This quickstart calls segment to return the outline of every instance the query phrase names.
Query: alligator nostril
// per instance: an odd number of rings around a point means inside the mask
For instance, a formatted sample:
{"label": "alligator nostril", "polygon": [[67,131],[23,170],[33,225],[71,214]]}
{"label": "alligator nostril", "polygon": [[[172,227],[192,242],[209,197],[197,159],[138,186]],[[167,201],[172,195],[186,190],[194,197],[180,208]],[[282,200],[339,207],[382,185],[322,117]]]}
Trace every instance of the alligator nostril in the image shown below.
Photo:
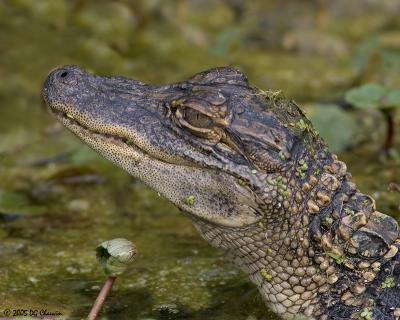
{"label": "alligator nostril", "polygon": [[63,78],[65,78],[68,74],[68,72],[67,71],[63,71],[65,72],[61,73],[60,77]]}

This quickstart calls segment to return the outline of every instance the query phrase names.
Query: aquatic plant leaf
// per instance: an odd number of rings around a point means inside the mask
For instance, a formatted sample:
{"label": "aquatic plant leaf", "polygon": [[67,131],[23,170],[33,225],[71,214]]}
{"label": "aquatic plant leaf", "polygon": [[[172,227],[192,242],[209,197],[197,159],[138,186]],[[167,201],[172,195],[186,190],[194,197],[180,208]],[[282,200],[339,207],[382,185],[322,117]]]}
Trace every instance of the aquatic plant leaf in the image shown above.
{"label": "aquatic plant leaf", "polygon": [[355,119],[349,114],[335,106],[323,105],[325,106],[319,106],[310,116],[313,123],[316,129],[335,153],[345,149],[355,142],[356,130],[357,127]]}
{"label": "aquatic plant leaf", "polygon": [[385,97],[383,101],[384,101],[383,107],[400,107],[400,90],[392,90],[394,91],[390,91]]}
{"label": "aquatic plant leaf", "polygon": [[359,87],[353,88],[346,92],[345,96],[345,100],[350,103],[356,107],[361,108],[377,108],[381,107],[383,99],[389,90],[385,87],[381,85],[373,83],[369,83]]}

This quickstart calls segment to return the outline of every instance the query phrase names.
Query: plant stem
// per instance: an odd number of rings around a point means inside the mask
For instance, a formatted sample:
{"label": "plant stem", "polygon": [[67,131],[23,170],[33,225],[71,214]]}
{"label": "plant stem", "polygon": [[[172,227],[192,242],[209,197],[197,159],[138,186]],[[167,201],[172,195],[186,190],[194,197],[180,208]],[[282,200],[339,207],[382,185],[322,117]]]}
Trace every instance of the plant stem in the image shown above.
{"label": "plant stem", "polygon": [[97,298],[89,314],[87,319],[90,320],[96,320],[97,316],[101,310],[102,307],[114,283],[116,278],[114,277],[109,277],[106,281]]}
{"label": "plant stem", "polygon": [[387,125],[386,133],[386,137],[384,145],[384,150],[387,155],[389,151],[389,150],[393,148],[394,147],[395,129],[394,113],[394,109],[390,108],[388,109],[381,109],[386,121]]}

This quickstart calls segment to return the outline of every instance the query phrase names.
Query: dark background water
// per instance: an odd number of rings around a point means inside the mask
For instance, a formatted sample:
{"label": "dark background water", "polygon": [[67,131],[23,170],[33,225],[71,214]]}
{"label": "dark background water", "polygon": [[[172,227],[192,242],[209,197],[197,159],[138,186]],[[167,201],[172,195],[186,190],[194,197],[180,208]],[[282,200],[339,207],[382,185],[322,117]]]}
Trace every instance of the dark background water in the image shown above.
{"label": "dark background water", "polygon": [[280,90],[303,106],[329,144],[347,163],[361,191],[374,195],[379,210],[399,218],[399,194],[388,189],[390,183],[399,183],[398,142],[389,159],[382,157],[381,147],[386,124],[378,110],[343,108],[343,95],[349,88],[367,82],[376,82],[395,88],[400,88],[400,4],[397,0],[319,1],[208,1],[182,0],[170,1],[0,0],[0,296],[0,314],[5,308],[60,311],[64,318],[84,318],[105,278],[95,260],[94,249],[100,241],[118,237],[133,239],[141,254],[130,271],[117,282],[101,319],[245,319],[249,320],[276,319],[265,308],[254,287],[223,255],[207,245],[190,224],[172,205],[98,156],[55,122],[43,105],[40,94],[41,84],[50,70],[62,64],[77,64],[100,75],[122,75],[153,83],[165,83],[177,81],[210,67],[230,65],[240,68],[254,84],[266,89]]}

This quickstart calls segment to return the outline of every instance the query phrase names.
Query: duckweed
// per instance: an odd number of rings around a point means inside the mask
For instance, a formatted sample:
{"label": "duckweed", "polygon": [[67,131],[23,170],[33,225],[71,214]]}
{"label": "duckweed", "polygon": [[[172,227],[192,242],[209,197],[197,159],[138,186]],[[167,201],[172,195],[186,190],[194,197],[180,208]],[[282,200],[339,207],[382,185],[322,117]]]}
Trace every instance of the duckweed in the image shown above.
{"label": "duckweed", "polygon": [[268,271],[267,269],[263,268],[260,272],[264,279],[268,281],[268,282],[272,281],[273,277]]}
{"label": "duckweed", "polygon": [[394,277],[390,276],[389,276],[387,277],[386,277],[384,281],[381,284],[381,288],[394,288],[396,285]]}
{"label": "duckweed", "polygon": [[368,320],[372,320],[373,313],[370,307],[366,307],[363,309],[362,310],[360,315],[362,319]]}
{"label": "duckweed", "polygon": [[196,201],[196,197],[192,195],[190,196],[189,196],[184,199],[184,203],[190,206],[194,205]]}
{"label": "duckweed", "polygon": [[330,252],[325,253],[335,261],[335,263],[339,264],[339,265],[343,263],[345,259],[344,258],[343,256],[335,254],[336,253]]}

